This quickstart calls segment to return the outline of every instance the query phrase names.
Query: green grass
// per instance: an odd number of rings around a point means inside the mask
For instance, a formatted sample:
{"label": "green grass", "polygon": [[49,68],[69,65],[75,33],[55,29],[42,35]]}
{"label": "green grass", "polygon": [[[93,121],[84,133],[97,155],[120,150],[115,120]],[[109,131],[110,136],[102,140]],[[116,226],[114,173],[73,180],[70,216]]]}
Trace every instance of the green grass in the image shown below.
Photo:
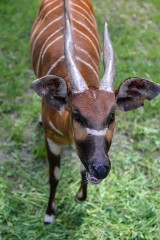
{"label": "green grass", "polygon": [[[159,190],[160,148],[160,116],[159,97],[150,102],[146,102],[145,107],[128,113],[121,114],[117,112],[117,126],[111,151],[112,165],[112,170],[108,178],[96,187],[90,185],[88,200],[83,204],[78,204],[73,200],[79,185],[79,160],[73,153],[73,147],[65,148],[62,159],[62,178],[59,185],[56,199],[58,216],[55,224],[50,226],[43,226],[43,219],[48,197],[48,169],[43,139],[43,130],[37,126],[37,118],[40,111],[40,99],[30,91],[29,87],[34,77],[30,64],[29,49],[29,38],[31,26],[37,12],[40,1],[24,0],[11,1],[1,0],[0,5],[0,17],[1,21],[0,28],[1,35],[0,40],[0,102],[1,106],[0,113],[1,125],[0,134],[1,138],[0,145],[0,240],[15,240],[19,239],[34,240],[48,240],[52,239],[59,240],[67,239],[72,240],[127,240],[138,240],[142,239],[149,240],[159,240],[160,232],[160,194]],[[133,1],[99,0],[93,0],[99,29],[102,39],[103,35],[104,21],[108,21],[111,36],[116,55],[117,70],[116,77],[116,87],[124,79],[134,75],[148,78],[160,83],[160,34],[159,30],[160,22],[159,0],[150,1],[137,0]]]}

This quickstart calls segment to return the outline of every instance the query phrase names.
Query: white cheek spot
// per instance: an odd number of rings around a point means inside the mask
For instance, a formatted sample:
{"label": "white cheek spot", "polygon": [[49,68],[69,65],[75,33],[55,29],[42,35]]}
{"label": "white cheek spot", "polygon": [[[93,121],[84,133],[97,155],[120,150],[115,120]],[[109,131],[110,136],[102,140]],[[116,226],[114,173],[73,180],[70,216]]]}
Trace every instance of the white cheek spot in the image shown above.
{"label": "white cheek spot", "polygon": [[59,134],[63,136],[63,133],[58,130],[53,124],[50,120],[49,123],[49,124],[52,129]]}
{"label": "white cheek spot", "polygon": [[57,181],[60,179],[60,171],[59,167],[56,166],[54,169],[54,176]]}
{"label": "white cheek spot", "polygon": [[55,215],[50,215],[46,214],[44,220],[45,223],[53,223],[55,220]]}
{"label": "white cheek spot", "polygon": [[88,134],[98,136],[105,136],[106,134],[107,128],[101,130],[97,130],[88,128],[86,128]]}
{"label": "white cheek spot", "polygon": [[60,151],[61,149],[59,145],[55,143],[49,138],[47,138],[47,143],[48,141],[49,148],[52,153],[56,155],[60,155]]}
{"label": "white cheek spot", "polygon": [[82,198],[83,196],[83,191],[82,190],[78,192],[77,195],[78,198]]}

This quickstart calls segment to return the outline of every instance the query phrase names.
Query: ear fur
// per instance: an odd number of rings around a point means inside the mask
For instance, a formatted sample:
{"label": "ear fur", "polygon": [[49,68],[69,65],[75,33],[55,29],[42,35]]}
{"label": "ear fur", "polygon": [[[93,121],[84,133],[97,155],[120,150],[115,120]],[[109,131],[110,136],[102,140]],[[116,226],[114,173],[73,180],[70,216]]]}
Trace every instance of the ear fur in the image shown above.
{"label": "ear fur", "polygon": [[67,87],[66,83],[64,79],[57,76],[52,75],[48,75],[34,81],[33,82],[31,87],[39,96],[44,97],[45,102],[51,107],[60,111],[64,110],[64,108],[67,102]]}
{"label": "ear fur", "polygon": [[118,108],[123,111],[129,111],[140,107],[144,105],[144,100],[146,99],[150,100],[154,98],[158,95],[160,94],[160,84],[154,82],[146,79],[135,77],[134,77],[123,81],[119,87],[115,92],[116,100]]}

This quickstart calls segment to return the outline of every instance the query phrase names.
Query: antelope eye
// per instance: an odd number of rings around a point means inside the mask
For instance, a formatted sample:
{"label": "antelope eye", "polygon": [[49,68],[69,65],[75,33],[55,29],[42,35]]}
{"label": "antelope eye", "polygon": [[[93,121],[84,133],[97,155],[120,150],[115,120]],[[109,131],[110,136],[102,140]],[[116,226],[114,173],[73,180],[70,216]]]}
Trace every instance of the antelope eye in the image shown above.
{"label": "antelope eye", "polygon": [[115,113],[112,113],[109,118],[109,123],[113,122],[115,119]]}
{"label": "antelope eye", "polygon": [[72,116],[75,121],[80,122],[81,122],[81,118],[78,113],[73,113]]}

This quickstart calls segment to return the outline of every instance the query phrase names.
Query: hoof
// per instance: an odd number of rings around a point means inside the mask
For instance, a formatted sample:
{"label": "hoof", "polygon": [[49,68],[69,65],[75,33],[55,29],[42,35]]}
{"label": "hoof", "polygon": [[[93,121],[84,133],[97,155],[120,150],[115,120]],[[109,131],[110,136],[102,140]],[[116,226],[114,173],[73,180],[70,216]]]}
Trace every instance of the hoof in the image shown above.
{"label": "hoof", "polygon": [[55,219],[55,215],[50,215],[46,214],[44,220],[44,224],[47,225],[53,223],[54,223]]}

